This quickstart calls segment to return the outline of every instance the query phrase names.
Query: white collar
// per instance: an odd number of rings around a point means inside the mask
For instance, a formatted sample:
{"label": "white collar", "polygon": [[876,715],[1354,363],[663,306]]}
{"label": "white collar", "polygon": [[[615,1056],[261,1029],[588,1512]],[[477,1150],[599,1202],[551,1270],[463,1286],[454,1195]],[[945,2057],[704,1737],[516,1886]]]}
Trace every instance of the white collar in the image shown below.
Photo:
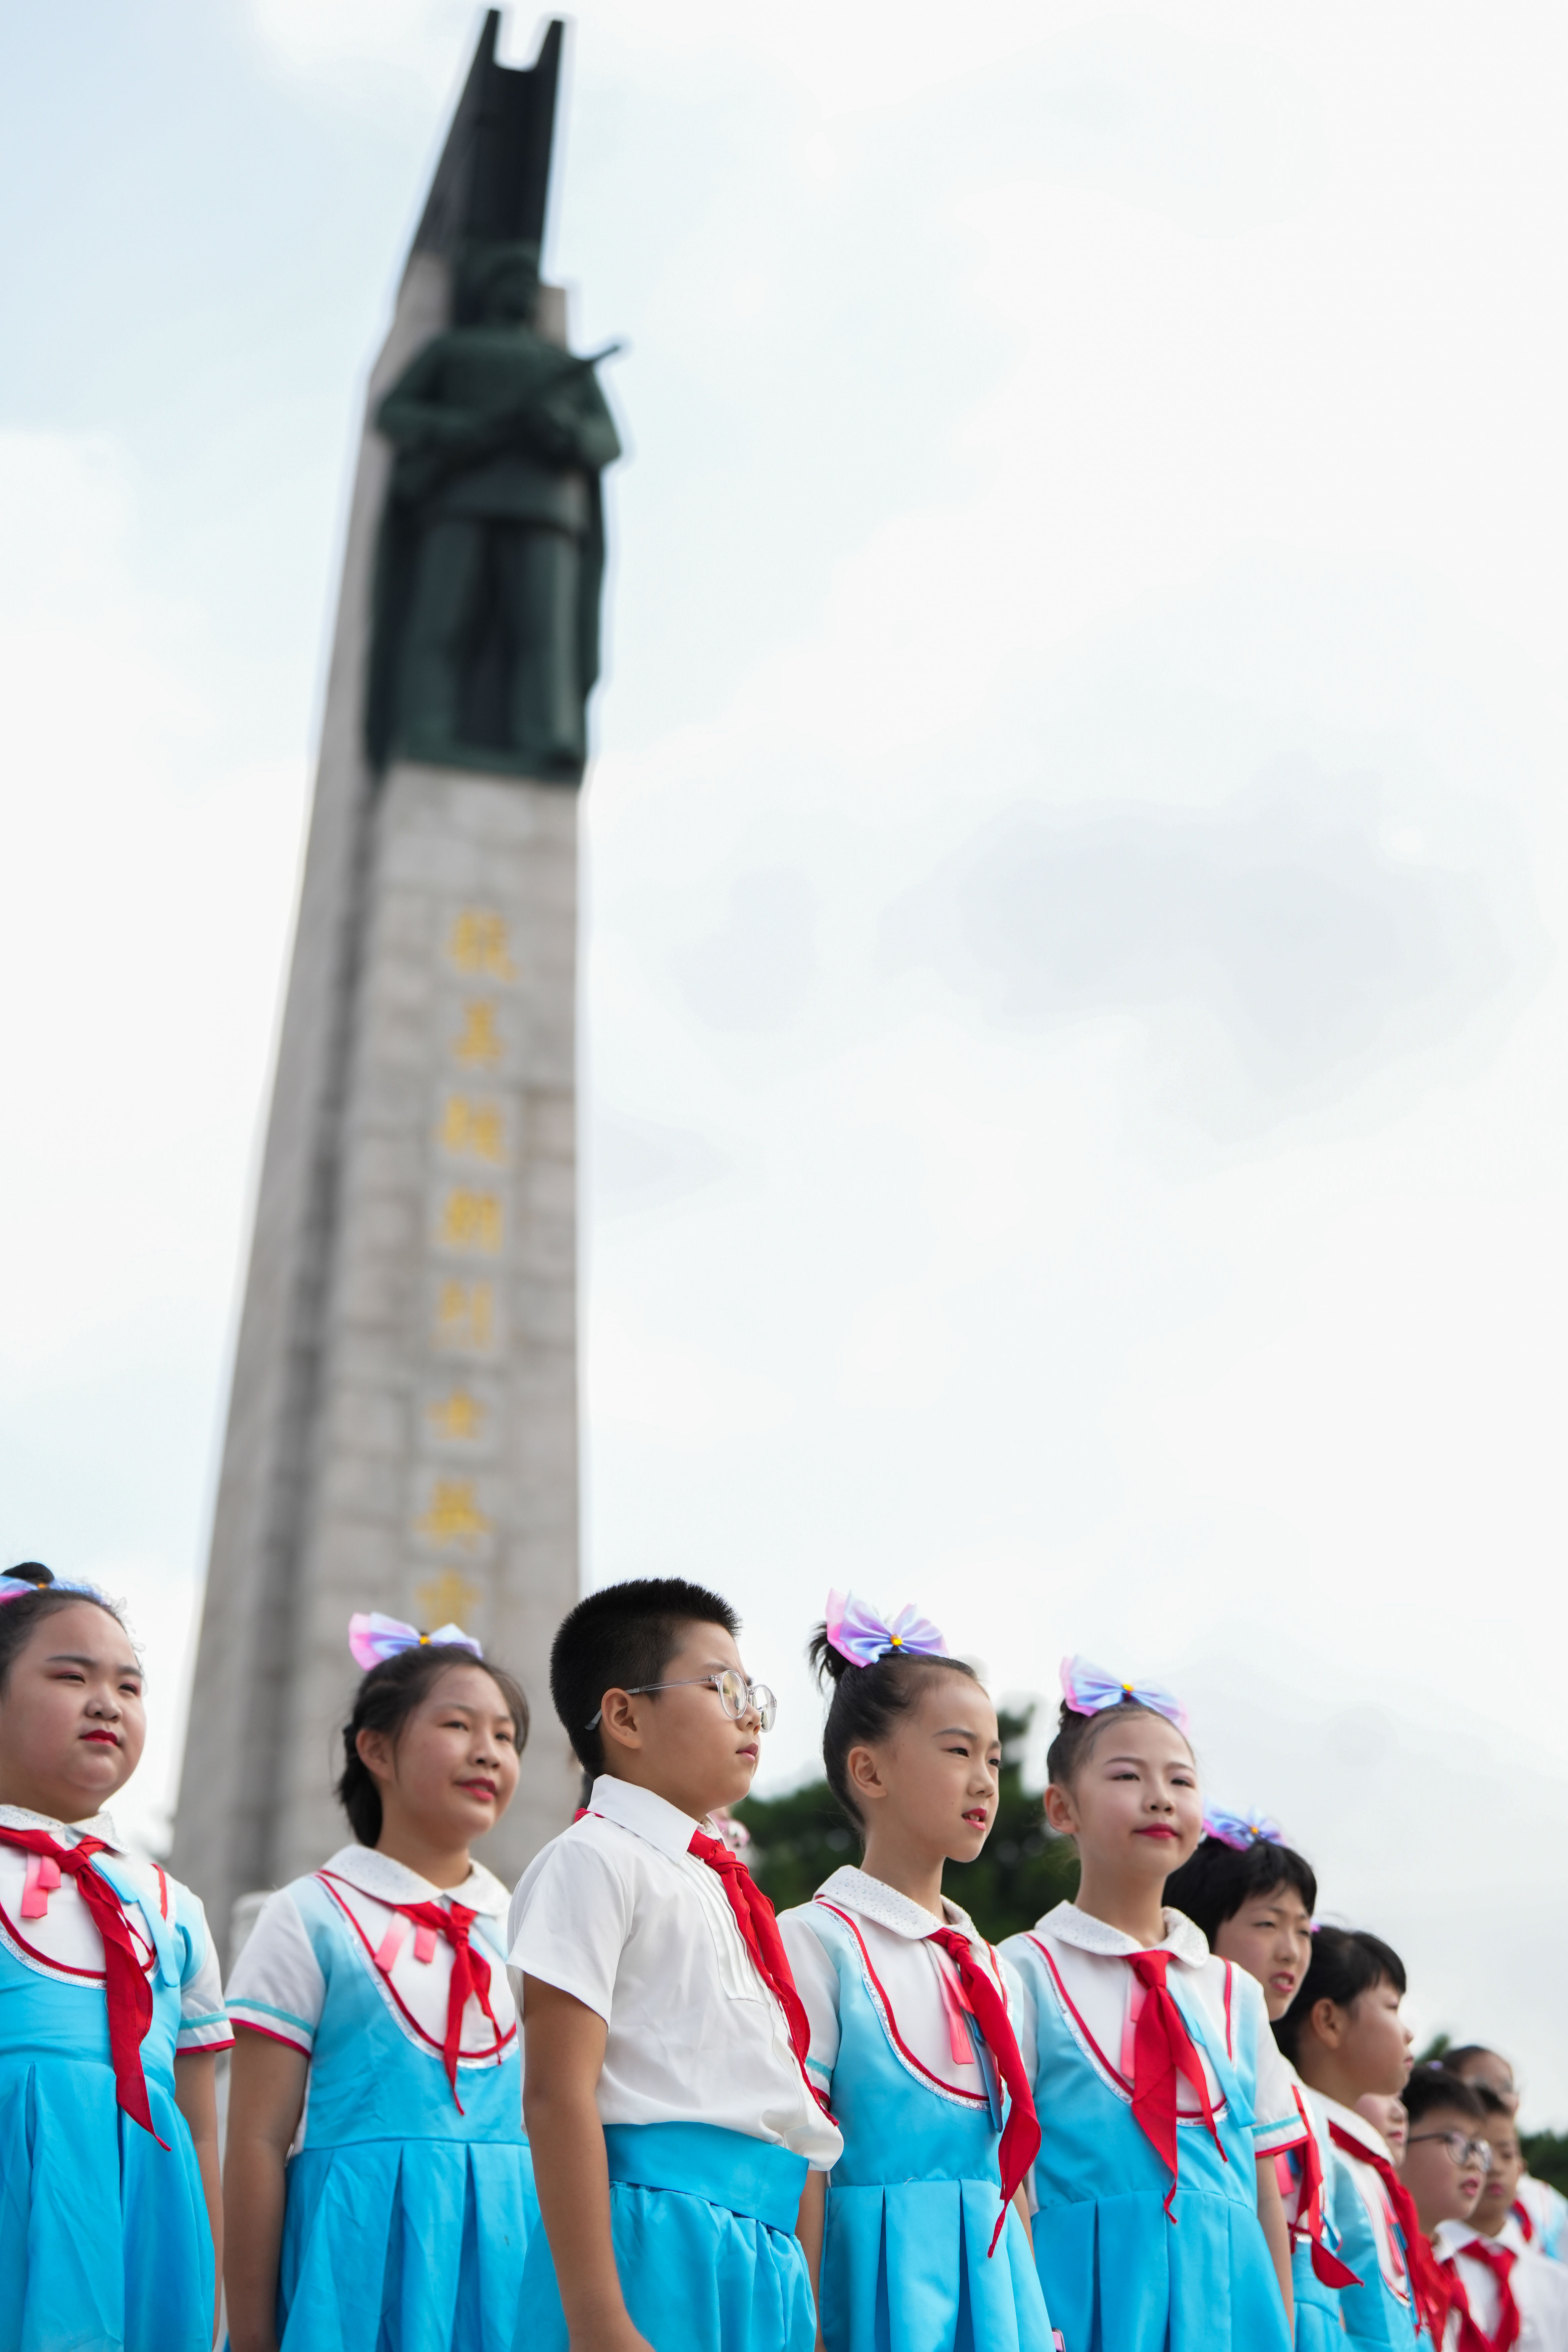
{"label": "white collar", "polygon": [[[1037,1923],[1037,1932],[1045,1933],[1077,1948],[1100,1957],[1125,1958],[1148,1948],[1115,1927],[1084,1912],[1069,1901],[1056,1906]],[[1165,1931],[1162,1945],[1152,1948],[1168,1950],[1181,1965],[1197,1969],[1210,1958],[1209,1946],[1201,1930],[1185,1915],[1169,1906],[1163,1909],[1163,1922]]]}
{"label": "white collar", "polygon": [[1330,2119],[1370,2154],[1392,2165],[1392,2153],[1384,2137],[1357,2110],[1348,2107],[1322,2094],[1318,2094]]}
{"label": "white collar", "polygon": [[671,1859],[687,1856],[694,1834],[713,1835],[711,1825],[683,1815],[679,1809],[652,1790],[605,1773],[594,1781],[587,1809],[640,1837]]}
{"label": "white collar", "polygon": [[354,1844],[339,1851],[321,1868],[378,1901],[391,1905],[445,1900],[460,1903],[468,1909],[495,1916],[505,1913],[510,1901],[508,1890],[481,1864],[472,1863],[468,1879],[456,1888],[437,1889],[405,1865],[379,1851]]}
{"label": "white collar", "polygon": [[17,1829],[43,1830],[52,1836],[68,1841],[73,1845],[88,1835],[100,1839],[106,1846],[117,1853],[122,1852],[112,1818],[106,1811],[85,1820],[67,1823],[24,1808],[0,1803],[0,1824]]}
{"label": "white collar", "polygon": [[855,1912],[895,1934],[912,1940],[925,1940],[947,1925],[973,1941],[977,1934],[967,1913],[943,1895],[944,1918],[940,1919],[897,1890],[854,1866],[845,1865],[837,1870],[818,1890],[814,1899]]}
{"label": "white collar", "polygon": [[1488,2240],[1469,2221],[1446,2221],[1439,2224],[1434,2239],[1446,2256],[1465,2252],[1476,2242],[1484,2246],[1500,2246],[1517,2256],[1526,2252],[1527,2245],[1511,2213],[1496,2237]]}

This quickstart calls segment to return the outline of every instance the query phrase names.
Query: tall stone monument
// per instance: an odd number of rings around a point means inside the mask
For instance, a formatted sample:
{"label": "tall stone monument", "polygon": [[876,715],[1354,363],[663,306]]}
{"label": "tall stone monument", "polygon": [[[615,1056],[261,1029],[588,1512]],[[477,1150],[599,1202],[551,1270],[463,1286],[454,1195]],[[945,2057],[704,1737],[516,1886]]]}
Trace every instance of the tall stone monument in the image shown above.
{"label": "tall stone monument", "polygon": [[221,1936],[236,1898],[309,1869],[344,1840],[331,1790],[354,1674],[345,1643],[350,1612],[377,1608],[427,1629],[455,1619],[522,1676],[535,1716],[519,1791],[487,1858],[507,1876],[570,1817],[576,1780],[549,1705],[545,1669],[552,1626],[578,1595],[574,1041],[577,793],[585,762],[584,707],[596,673],[603,542],[599,476],[619,448],[591,362],[567,353],[563,295],[538,283],[563,31],[552,22],[531,68],[500,66],[492,10],[452,124],[372,381],[353,499],[303,882],[229,1407],[175,1832],[174,1868],[201,1892]]}

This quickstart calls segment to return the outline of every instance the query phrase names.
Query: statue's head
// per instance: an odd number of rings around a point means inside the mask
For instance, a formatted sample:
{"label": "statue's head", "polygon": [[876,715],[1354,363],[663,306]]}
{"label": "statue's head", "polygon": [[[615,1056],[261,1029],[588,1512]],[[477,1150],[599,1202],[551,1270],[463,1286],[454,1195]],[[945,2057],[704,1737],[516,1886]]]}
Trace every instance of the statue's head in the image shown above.
{"label": "statue's head", "polygon": [[466,245],[458,259],[456,280],[455,317],[459,324],[515,324],[531,321],[538,301],[540,257],[538,246],[526,242],[475,241]]}

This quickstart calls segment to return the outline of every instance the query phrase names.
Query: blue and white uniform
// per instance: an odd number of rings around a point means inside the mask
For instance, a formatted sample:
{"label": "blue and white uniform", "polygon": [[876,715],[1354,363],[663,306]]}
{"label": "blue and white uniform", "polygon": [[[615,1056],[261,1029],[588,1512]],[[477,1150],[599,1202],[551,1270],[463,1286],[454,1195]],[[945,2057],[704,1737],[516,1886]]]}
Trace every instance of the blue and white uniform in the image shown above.
{"label": "blue and white uniform", "polygon": [[828,2352],[879,2352],[889,2345],[931,2352],[1051,2352],[1051,2330],[1026,2232],[1013,2209],[994,2258],[988,2256],[999,2215],[999,2140],[1005,2095],[988,2055],[973,2036],[956,1967],[931,1937],[945,1925],[967,1937],[974,1962],[990,1976],[1017,2030],[1018,1982],[958,1906],[946,1901],[942,1920],[858,1868],[837,1871],[810,1903],[782,1915],[779,1924],[811,2029],[810,2071],[830,2099],[845,2148],[829,2179],[821,2288],[822,2328]]}
{"label": "blue and white uniform", "polygon": [[[1568,2346],[1568,2273],[1561,2263],[1536,2252],[1511,2214],[1493,2240],[1482,2240],[1468,2221],[1440,2223],[1433,2238],[1434,2250],[1441,2263],[1455,2274],[1472,2319],[1487,2339],[1497,2340],[1504,2316],[1503,2292],[1495,2265],[1500,2254],[1507,2263],[1507,2287],[1520,2317],[1514,2352],[1563,2352]],[[1446,2330],[1444,2352],[1459,2352],[1461,2335],[1460,2315],[1456,2302]]]}
{"label": "blue and white uniform", "polygon": [[26,1851],[0,1843],[0,2352],[209,2352],[214,2321],[215,2254],[195,2146],[174,2100],[174,2056],[231,2047],[218,1971],[200,1901],[155,1864],[126,1855],[107,1813],[70,1826],[17,1807],[0,1806],[0,1823],[73,1848],[88,1835],[104,1842],[94,1865],[118,1894],[137,1956],[152,1986],[153,2019],[139,2051],[156,2138],[119,2107],[110,2047],[103,1937],[71,1874],[44,1891]]}
{"label": "blue and white uniform", "polygon": [[1025,2025],[1035,2046],[1034,2090],[1044,2135],[1035,2170],[1035,2252],[1047,2301],[1069,2352],[1289,2352],[1290,2337],[1270,2252],[1257,2215],[1257,2160],[1298,2144],[1304,2129],[1256,1980],[1210,1953],[1205,1937],[1181,1912],[1164,1910],[1167,1986],[1201,2059],[1219,2145],[1209,2132],[1194,2085],[1177,2077],[1178,2180],[1173,2194],[1171,2173],[1131,2111],[1135,2031],[1144,1995],[1128,1959],[1143,1948],[1106,1924],[1065,1903],[1001,1948],[1022,1981]]}
{"label": "blue and white uniform", "polygon": [[1327,2116],[1320,2097],[1303,2083],[1289,2062],[1281,2057],[1310,2138],[1280,2158],[1281,2190],[1291,2239],[1296,2352],[1331,2352],[1344,2338],[1340,2288],[1319,2278],[1312,2258],[1312,2242],[1305,2193],[1310,2172],[1307,2149],[1315,2152],[1320,2186],[1320,2215],[1323,2246],[1329,2253],[1345,2261],[1336,2210],[1337,2155],[1330,2137]]}
{"label": "blue and white uniform", "polygon": [[1527,2173],[1520,2180],[1512,2210],[1529,2251],[1547,2259],[1568,2265],[1568,2200],[1550,2183]]}
{"label": "blue and white uniform", "polygon": [[[511,1969],[569,1993],[605,2021],[607,2044],[595,2095],[609,2161],[613,2242],[623,2295],[633,2323],[657,2352],[813,2352],[816,2322],[805,2258],[795,2227],[808,2169],[830,2170],[841,2152],[842,2138],[816,2099],[792,2042],[782,2006],[753,1962],[718,1874],[689,1851],[693,1835],[713,1832],[652,1792],[605,1775],[595,1782],[588,1812],[542,1850],[525,1873],[513,1896],[509,1930]],[[566,2352],[567,2330],[543,2229],[531,2245],[515,2336],[516,2352]]]}
{"label": "blue and white uniform", "polygon": [[1320,2094],[1319,2103],[1327,2121],[1355,2146],[1335,2142],[1334,2210],[1341,2234],[1340,2255],[1363,2284],[1341,2291],[1341,2307],[1345,2333],[1353,2343],[1385,2352],[1408,2352],[1418,2333],[1416,2308],[1412,2293],[1403,2231],[1376,2167],[1355,2153],[1356,2146],[1390,2164],[1393,2160],[1385,2140],[1360,2113]]}
{"label": "blue and white uniform", "polygon": [[[462,1886],[441,1892],[384,1853],[353,1844],[270,1897],[232,1969],[227,2005],[234,2021],[302,2053],[310,2061],[304,2112],[287,2166],[287,2202],[279,2271],[278,2326],[282,2352],[508,2352],[536,2202],[521,2117],[520,2044],[500,1925],[508,1899],[500,1882],[477,1864]],[[403,1905],[460,1906],[474,1915],[468,1940],[475,1979],[487,1986],[489,2013],[473,1992],[463,2009],[455,2095],[443,2060],[455,1951],[447,1937],[405,1916]]]}

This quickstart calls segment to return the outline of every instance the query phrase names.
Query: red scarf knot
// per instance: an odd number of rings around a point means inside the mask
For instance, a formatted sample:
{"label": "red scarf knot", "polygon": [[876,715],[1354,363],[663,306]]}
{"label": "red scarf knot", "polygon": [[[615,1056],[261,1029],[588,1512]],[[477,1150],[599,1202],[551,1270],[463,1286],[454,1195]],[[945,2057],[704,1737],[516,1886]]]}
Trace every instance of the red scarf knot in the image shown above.
{"label": "red scarf knot", "polygon": [[[1513,2251],[1477,2236],[1443,2260],[1441,2266],[1448,2284],[1452,2309],[1459,2314],[1458,2352],[1510,2352],[1521,2335],[1521,2318],[1510,2275],[1517,2258]],[[1492,2272],[1499,2290],[1500,2306],[1496,2333],[1489,2336],[1475,2320],[1458,2265],[1458,2255],[1479,2262]]]}
{"label": "red scarf knot", "polygon": [[1323,2167],[1311,2122],[1299,2091],[1294,2095],[1306,2128],[1306,2139],[1295,2153],[1301,2167],[1300,2191],[1298,2205],[1298,2231],[1303,2231],[1310,2240],[1311,2266],[1319,2282],[1333,2289],[1362,2285],[1362,2280],[1329,2249],[1325,2242],[1325,2219],[1323,2208]]}
{"label": "red scarf knot", "polygon": [[449,1907],[435,1901],[390,1906],[395,1915],[374,1956],[377,1966],[388,1976],[404,1936],[399,1920],[412,1921],[416,1930],[416,1958],[426,1961],[433,1958],[437,1938],[443,1937],[451,1945],[453,1957],[443,2051],[443,2065],[459,2114],[466,2112],[458,2095],[457,2078],[464,2013],[470,1996],[476,1999],[494,2035],[496,2063],[500,2063],[501,2034],[490,2006],[489,1965],[477,1964],[470,1945],[470,1928],[479,1913],[454,1901]]}
{"label": "red scarf knot", "polygon": [[1184,2078],[1196,2094],[1203,2120],[1224,2160],[1228,2161],[1218,2130],[1202,2055],[1165,1981],[1173,1953],[1163,1948],[1126,1956],[1145,1994],[1134,2033],[1134,2074],[1131,2102],[1133,2116],[1173,2176],[1164,2201],[1167,2215],[1179,2181],[1178,2078]]}
{"label": "red scarf knot", "polygon": [[1417,2332],[1426,2331],[1436,2352],[1440,2352],[1450,2298],[1450,2288],[1419,2222],[1414,2200],[1386,2156],[1377,2154],[1330,2116],[1330,2131],[1332,2141],[1342,2151],[1369,2166],[1377,2175],[1402,2240],[1416,2316]]}
{"label": "red scarf knot", "polygon": [[57,1886],[61,1875],[73,1877],[102,1939],[105,1962],[104,1979],[110,2054],[118,2105],[166,2148],[153,2124],[140,2049],[153,2018],[153,1993],[121,1896],[91,1860],[96,1853],[113,1851],[105,1841],[85,1835],[72,1847],[64,1846],[45,1832],[0,1826],[0,1840],[41,1859],[32,1882],[45,1897],[26,1916],[43,1916],[51,1878]]}
{"label": "red scarf knot", "polygon": [[929,1940],[944,1951],[956,1967],[963,1990],[1009,2096],[1009,2107],[1001,2136],[999,2159],[1002,2207],[988,2251],[994,2256],[1013,2199],[1039,2150],[1041,2136],[1030,2083],[1005,2002],[989,1974],[975,1962],[968,1937],[952,1927],[934,1930]]}
{"label": "red scarf knot", "polygon": [[719,1874],[732,1914],[754,1966],[784,2011],[792,2047],[808,2089],[823,2112],[832,2117],[828,2101],[805,2071],[810,2044],[809,2025],[777,1926],[773,1907],[744,1865],[722,1840],[697,1831],[691,1836],[687,1851]]}

